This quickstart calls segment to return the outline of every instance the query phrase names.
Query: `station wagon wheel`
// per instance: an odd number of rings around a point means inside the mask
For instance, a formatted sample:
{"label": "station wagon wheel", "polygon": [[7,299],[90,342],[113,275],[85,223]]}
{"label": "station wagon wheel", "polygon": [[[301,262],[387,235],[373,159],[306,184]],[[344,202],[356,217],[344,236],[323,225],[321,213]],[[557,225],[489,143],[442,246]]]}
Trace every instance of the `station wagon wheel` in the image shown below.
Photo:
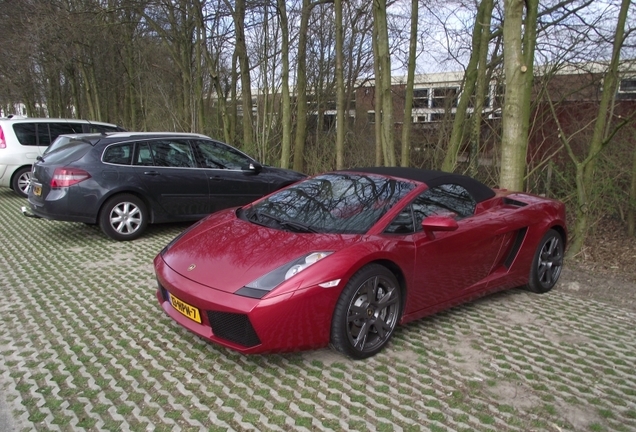
{"label": "station wagon wheel", "polygon": [[107,236],[119,241],[132,240],[137,238],[144,232],[148,222],[148,214],[145,205],[142,200],[131,194],[121,194],[110,198],[103,206],[99,216],[99,223],[102,230]]}
{"label": "station wagon wheel", "polygon": [[527,288],[531,291],[538,293],[545,293],[551,290],[558,280],[562,269],[564,256],[564,243],[560,234],[555,230],[551,229],[545,234],[538,247],[534,257]]}
{"label": "station wagon wheel", "polygon": [[32,172],[31,171],[31,167],[23,167],[16,171],[13,177],[12,182],[12,189],[19,195],[23,197],[27,197],[28,193],[31,183]]}
{"label": "station wagon wheel", "polygon": [[371,264],[358,271],[350,280],[344,289],[336,305],[332,322],[331,337],[331,345],[338,351],[355,359],[362,359],[375,355],[388,343],[400,318],[402,303],[402,298],[399,284],[393,273],[383,266],[376,264]]}

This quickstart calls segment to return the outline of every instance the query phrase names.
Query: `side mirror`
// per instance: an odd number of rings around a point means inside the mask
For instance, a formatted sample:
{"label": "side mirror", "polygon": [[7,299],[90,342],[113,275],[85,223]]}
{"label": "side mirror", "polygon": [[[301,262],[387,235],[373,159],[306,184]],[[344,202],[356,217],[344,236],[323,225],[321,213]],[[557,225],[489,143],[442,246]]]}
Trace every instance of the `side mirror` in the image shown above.
{"label": "side mirror", "polygon": [[258,174],[262,171],[263,167],[260,163],[256,162],[252,162],[247,165],[242,167],[241,169],[246,172],[254,174]]}
{"label": "side mirror", "polygon": [[435,231],[453,231],[458,229],[458,225],[455,219],[448,216],[429,216],[422,221],[422,226],[425,233],[430,240],[435,240]]}

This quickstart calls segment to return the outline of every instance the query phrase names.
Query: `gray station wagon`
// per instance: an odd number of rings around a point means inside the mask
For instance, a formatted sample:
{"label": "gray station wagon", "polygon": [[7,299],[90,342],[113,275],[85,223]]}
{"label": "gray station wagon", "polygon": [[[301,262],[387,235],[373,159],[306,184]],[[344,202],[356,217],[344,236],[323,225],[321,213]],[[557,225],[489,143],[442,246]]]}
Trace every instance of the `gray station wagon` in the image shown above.
{"label": "gray station wagon", "polygon": [[200,134],[123,132],[104,134],[81,134],[64,137],[64,144],[46,153],[34,164],[28,200],[32,214],[23,208],[24,214],[54,220],[99,224],[105,234],[117,240],[131,240],[140,236],[149,223],[171,222],[197,220],[217,210],[245,204],[295,182],[307,176],[294,171],[265,166],[235,148]]}

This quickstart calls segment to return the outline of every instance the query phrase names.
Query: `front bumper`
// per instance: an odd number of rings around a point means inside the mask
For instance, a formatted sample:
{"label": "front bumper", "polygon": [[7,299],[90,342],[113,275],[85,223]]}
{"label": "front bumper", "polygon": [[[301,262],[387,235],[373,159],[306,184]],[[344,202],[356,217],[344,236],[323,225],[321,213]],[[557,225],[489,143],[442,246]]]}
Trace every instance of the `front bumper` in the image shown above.
{"label": "front bumper", "polygon": [[[316,286],[306,288],[265,299],[256,299],[244,297],[205,286],[180,275],[167,266],[159,254],[154,260],[154,264],[158,285],[156,297],[164,311],[175,321],[192,332],[210,341],[246,354],[251,354],[280,351],[293,351],[323,347],[329,343],[332,313],[339,294],[338,290],[326,289]],[[168,293],[200,310],[201,323],[196,322],[176,310],[170,302]]]}

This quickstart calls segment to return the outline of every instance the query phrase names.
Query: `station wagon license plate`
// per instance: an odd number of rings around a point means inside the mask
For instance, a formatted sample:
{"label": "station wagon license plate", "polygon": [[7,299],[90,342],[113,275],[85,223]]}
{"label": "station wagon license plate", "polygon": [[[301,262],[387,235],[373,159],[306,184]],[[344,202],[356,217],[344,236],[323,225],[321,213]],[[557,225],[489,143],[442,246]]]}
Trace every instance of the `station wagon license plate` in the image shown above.
{"label": "station wagon license plate", "polygon": [[173,308],[185,316],[200,324],[202,322],[200,313],[199,309],[181,300],[169,293],[170,302]]}
{"label": "station wagon license plate", "polygon": [[42,192],[42,186],[38,184],[32,184],[33,192],[35,196],[41,196]]}

